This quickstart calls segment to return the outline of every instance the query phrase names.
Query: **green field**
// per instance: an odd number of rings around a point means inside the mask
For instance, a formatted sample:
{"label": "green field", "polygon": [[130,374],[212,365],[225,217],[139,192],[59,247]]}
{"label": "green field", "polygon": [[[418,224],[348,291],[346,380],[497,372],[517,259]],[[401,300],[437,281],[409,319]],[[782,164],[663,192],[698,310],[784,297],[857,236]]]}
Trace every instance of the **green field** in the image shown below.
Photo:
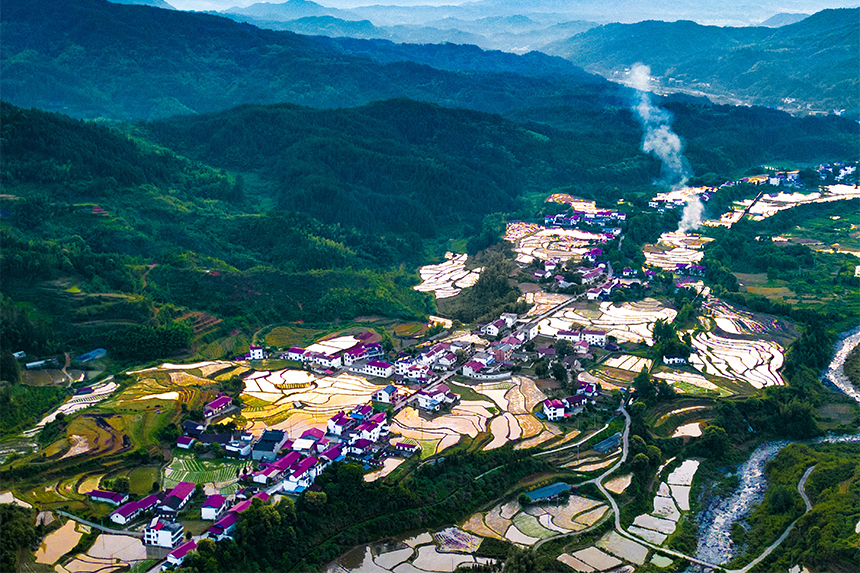
{"label": "green field", "polygon": [[162,484],[163,489],[171,488],[181,481],[191,482],[201,484],[231,481],[237,478],[237,469],[249,465],[246,461],[223,460],[200,460],[189,456],[177,455],[164,470]]}

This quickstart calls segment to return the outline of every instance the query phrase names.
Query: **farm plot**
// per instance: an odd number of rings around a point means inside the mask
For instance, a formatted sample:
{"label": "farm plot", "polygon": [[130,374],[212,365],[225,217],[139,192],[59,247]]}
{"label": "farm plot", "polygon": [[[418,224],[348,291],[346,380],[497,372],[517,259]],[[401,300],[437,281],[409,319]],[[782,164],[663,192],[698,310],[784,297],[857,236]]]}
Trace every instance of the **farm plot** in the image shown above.
{"label": "farm plot", "polygon": [[681,386],[685,384],[707,391],[718,392],[729,394],[730,392],[711,382],[703,376],[698,374],[682,371],[671,370],[673,371],[662,371],[653,374],[653,377],[661,380],[665,380],[668,384],[675,386]]}
{"label": "farm plot", "polygon": [[63,413],[66,417],[73,413],[94,405],[108,398],[119,386],[113,381],[93,387],[92,393],[86,395],[76,396],[72,397],[54,411],[47,415],[37,424],[36,429],[40,428],[48,423],[53,421],[59,413]]}
{"label": "farm plot", "polygon": [[550,310],[556,306],[570,300],[573,296],[554,293],[547,293],[541,291],[537,292],[526,292],[521,299],[531,306],[526,316],[538,316]]}
{"label": "farm plot", "polygon": [[603,363],[603,364],[607,366],[637,373],[641,371],[643,368],[650,371],[653,363],[652,359],[629,355],[612,356]]}
{"label": "farm plot", "polygon": [[769,386],[783,385],[784,381],[778,371],[782,366],[784,361],[782,347],[777,343],[760,339],[748,340],[722,338],[712,333],[698,333],[692,341],[697,353],[690,356],[690,363],[704,374],[715,375],[745,383],[759,389]]}
{"label": "farm plot", "polygon": [[702,245],[712,239],[703,237],[693,234],[687,234],[680,232],[667,232],[662,235],[656,245],[644,245],[643,251],[646,260],[646,264],[669,271],[675,271],[678,264],[696,264],[702,260],[704,254],[701,249]]}
{"label": "farm plot", "polygon": [[638,565],[644,565],[646,559],[648,554],[648,548],[623,537],[613,530],[608,532],[596,542],[597,547],[620,558]]}
{"label": "farm plot", "polygon": [[571,259],[578,260],[590,250],[594,244],[601,244],[606,242],[610,239],[605,234],[595,233],[573,229],[553,229],[542,229],[530,235],[525,235],[516,242],[515,251],[522,257],[543,260],[547,260],[551,258],[557,258],[564,261]]}
{"label": "farm plot", "polygon": [[448,252],[445,256],[447,260],[443,263],[421,267],[418,271],[423,283],[413,287],[414,290],[421,292],[432,292],[437,299],[449,298],[458,295],[462,289],[475,285],[483,269],[478,268],[470,271],[464,268],[468,257],[466,254],[456,254]]}
{"label": "farm plot", "polygon": [[714,299],[702,305],[707,313],[713,318],[717,326],[726,333],[737,335],[750,334],[762,334],[768,332],[783,330],[778,321],[773,318],[768,324],[755,319],[752,313],[739,310],[728,304],[718,300]]}
{"label": "farm plot", "polygon": [[614,477],[605,483],[604,486],[607,490],[617,495],[619,495],[625,491],[632,481],[632,474],[627,474]]}
{"label": "farm plot", "polygon": [[555,336],[559,330],[573,330],[574,325],[604,329],[611,336],[615,336],[620,342],[628,342],[653,344],[652,336],[653,324],[658,320],[673,321],[678,311],[664,307],[655,299],[648,298],[634,303],[624,303],[619,306],[609,302],[601,303],[597,312],[587,308],[566,309],[555,313],[552,317],[542,320],[539,324],[540,332],[547,336]]}
{"label": "farm plot", "polygon": [[171,488],[181,481],[186,481],[201,484],[213,484],[222,486],[234,483],[238,480],[239,471],[250,466],[248,462],[221,460],[215,461],[201,460],[191,457],[177,455],[164,470],[163,489]]}

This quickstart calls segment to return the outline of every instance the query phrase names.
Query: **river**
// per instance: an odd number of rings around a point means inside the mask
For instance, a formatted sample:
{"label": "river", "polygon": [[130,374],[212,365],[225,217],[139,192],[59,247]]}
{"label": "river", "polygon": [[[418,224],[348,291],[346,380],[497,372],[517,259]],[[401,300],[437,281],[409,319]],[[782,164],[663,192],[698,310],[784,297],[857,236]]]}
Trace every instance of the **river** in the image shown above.
{"label": "river", "polygon": [[[774,457],[784,447],[793,442],[781,440],[763,443],[755,449],[746,462],[737,468],[740,483],[729,497],[714,497],[710,499],[707,506],[698,516],[699,538],[696,557],[712,563],[726,563],[735,557],[736,548],[731,538],[731,524],[748,516],[753,506],[762,502],[767,486],[764,471],[766,462]],[[860,403],[860,392],[851,385],[844,373],[843,367],[846,358],[851,349],[860,342],[860,326],[842,334],[834,349],[834,356],[829,366],[822,376],[822,382],[829,382]],[[828,436],[814,440],[807,443],[860,442],[860,435],[845,435],[841,436]],[[684,573],[696,573],[703,570],[700,566],[691,566]]]}

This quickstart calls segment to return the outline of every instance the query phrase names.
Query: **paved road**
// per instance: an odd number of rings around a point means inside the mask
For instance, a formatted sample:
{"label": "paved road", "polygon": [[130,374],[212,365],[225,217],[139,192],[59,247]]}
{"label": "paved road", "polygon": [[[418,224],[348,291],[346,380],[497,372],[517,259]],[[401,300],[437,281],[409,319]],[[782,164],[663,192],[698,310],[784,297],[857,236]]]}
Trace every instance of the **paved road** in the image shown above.
{"label": "paved road", "polygon": [[806,513],[812,509],[812,505],[805,491],[805,484],[809,476],[812,472],[816,466],[813,465],[807,469],[799,482],[798,487],[798,491],[802,497],[805,503],[806,507]]}
{"label": "paved road", "polygon": [[61,510],[57,510],[58,514],[88,526],[94,529],[110,534],[123,535],[141,538],[143,537],[143,532],[127,530],[128,529],[119,530],[103,526],[76,516],[67,512]]}

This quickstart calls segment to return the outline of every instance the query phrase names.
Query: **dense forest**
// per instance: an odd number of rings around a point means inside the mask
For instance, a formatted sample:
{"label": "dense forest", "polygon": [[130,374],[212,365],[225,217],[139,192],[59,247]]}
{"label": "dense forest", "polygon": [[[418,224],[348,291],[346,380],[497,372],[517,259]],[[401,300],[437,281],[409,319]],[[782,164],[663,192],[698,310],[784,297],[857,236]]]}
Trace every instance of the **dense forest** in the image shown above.
{"label": "dense forest", "polygon": [[[1,180],[8,195],[3,204],[1,269],[4,282],[4,342],[31,352],[51,352],[70,344],[86,347],[112,345],[117,356],[143,356],[151,348],[180,349],[186,336],[165,328],[189,309],[224,318],[224,328],[288,320],[325,321],[377,314],[413,319],[433,310],[431,298],[410,290],[417,279],[412,269],[434,258],[449,239],[466,239],[471,253],[496,242],[508,216],[534,217],[531,197],[563,190],[610,205],[622,197],[636,205],[646,205],[660,164],[639,151],[640,129],[626,108],[607,108],[598,116],[580,117],[573,132],[537,123],[514,123],[499,116],[400,99],[350,109],[318,110],[290,105],[246,106],[218,113],[112,127],[3,103]],[[770,110],[742,110],[678,102],[669,105],[680,129],[690,133],[687,150],[696,171],[714,179],[734,168],[752,166],[777,154],[807,160],[823,150],[838,156],[850,153],[852,123],[837,117],[798,119]],[[665,220],[633,210],[626,252],[642,242],[655,240]],[[468,321],[495,311],[494,302],[482,312],[460,317]],[[120,348],[122,340],[140,340],[140,349]]]}

